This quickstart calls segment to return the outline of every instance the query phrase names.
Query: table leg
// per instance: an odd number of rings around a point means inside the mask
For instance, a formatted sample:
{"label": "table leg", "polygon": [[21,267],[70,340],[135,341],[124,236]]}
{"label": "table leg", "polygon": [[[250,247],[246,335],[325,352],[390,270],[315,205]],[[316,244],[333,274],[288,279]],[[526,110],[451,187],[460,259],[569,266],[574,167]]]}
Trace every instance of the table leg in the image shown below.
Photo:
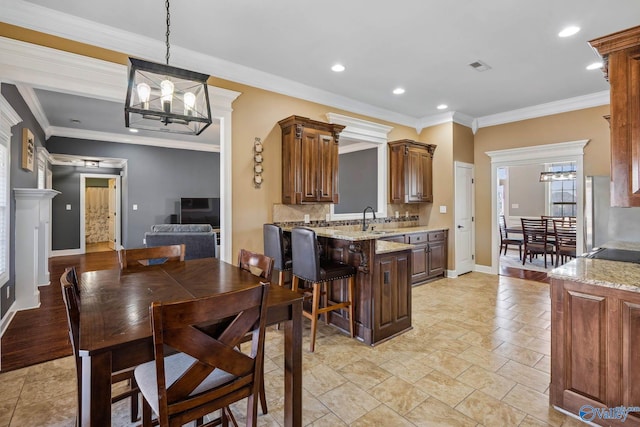
{"label": "table leg", "polygon": [[106,352],[97,355],[81,357],[82,369],[82,393],[80,401],[82,418],[79,425],[84,426],[100,426],[111,425],[111,353]]}
{"label": "table leg", "polygon": [[285,389],[284,422],[286,427],[300,427],[302,424],[302,301],[300,300],[291,305],[291,320],[285,322],[285,327],[284,331],[285,337]]}

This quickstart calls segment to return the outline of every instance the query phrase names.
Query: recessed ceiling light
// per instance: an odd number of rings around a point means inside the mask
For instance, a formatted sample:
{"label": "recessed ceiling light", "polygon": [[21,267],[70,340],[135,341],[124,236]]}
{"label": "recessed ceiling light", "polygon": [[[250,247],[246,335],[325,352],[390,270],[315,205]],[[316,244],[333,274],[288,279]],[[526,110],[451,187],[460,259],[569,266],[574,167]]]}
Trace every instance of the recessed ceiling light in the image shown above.
{"label": "recessed ceiling light", "polygon": [[132,133],[138,133],[138,129],[131,128],[128,130]]}
{"label": "recessed ceiling light", "polygon": [[437,109],[442,110],[449,108],[447,107],[449,106],[445,104],[441,104],[437,106]]}
{"label": "recessed ceiling light", "polygon": [[331,67],[331,70],[335,72],[341,72],[345,70],[345,66],[341,64],[337,63]]}
{"label": "recessed ceiling light", "polygon": [[559,37],[568,37],[574,35],[580,31],[580,27],[574,26],[569,26],[560,31],[558,34]]}
{"label": "recessed ceiling light", "polygon": [[603,64],[602,62],[595,62],[591,64],[590,64],[585,68],[588,70],[594,70],[602,68]]}
{"label": "recessed ceiling light", "polygon": [[405,93],[405,89],[399,87],[393,90],[393,94],[399,95]]}

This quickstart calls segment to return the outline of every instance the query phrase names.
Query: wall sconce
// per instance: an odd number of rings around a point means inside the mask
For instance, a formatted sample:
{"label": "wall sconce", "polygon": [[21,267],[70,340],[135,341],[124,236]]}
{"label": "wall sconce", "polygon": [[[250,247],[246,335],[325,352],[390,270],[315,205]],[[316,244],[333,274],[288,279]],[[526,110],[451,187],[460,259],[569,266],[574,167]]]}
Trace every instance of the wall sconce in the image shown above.
{"label": "wall sconce", "polygon": [[262,156],[263,149],[263,145],[260,138],[256,137],[254,143],[253,149],[254,165],[254,177],[253,179],[255,188],[260,188],[263,181],[262,175],[263,169],[262,163],[263,161],[263,154]]}

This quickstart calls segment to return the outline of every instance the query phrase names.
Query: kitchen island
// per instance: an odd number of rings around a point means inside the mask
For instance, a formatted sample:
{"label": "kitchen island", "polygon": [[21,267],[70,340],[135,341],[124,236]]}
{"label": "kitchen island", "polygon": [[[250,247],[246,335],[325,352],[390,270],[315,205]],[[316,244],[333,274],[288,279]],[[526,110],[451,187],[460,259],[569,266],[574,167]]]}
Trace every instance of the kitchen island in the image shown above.
{"label": "kitchen island", "polygon": [[[446,229],[430,227],[414,227],[389,230],[357,231],[325,227],[312,228],[316,233],[325,257],[355,266],[357,270],[354,300],[355,336],[366,344],[375,345],[411,329],[412,258],[416,245],[404,243],[404,238],[397,241],[382,240],[414,233],[446,232]],[[348,314],[345,309],[329,312],[327,322],[345,331],[349,330]],[[328,298],[335,301],[346,301],[346,286],[341,286],[339,282],[328,286]]]}
{"label": "kitchen island", "polygon": [[[623,408],[640,407],[640,319],[640,264],[599,259],[578,258],[548,273],[551,280],[551,367],[550,404],[596,424],[619,426],[640,426],[640,412],[630,412],[623,418]],[[628,245],[616,247],[628,250],[633,248]],[[603,417],[610,415],[615,419]]]}

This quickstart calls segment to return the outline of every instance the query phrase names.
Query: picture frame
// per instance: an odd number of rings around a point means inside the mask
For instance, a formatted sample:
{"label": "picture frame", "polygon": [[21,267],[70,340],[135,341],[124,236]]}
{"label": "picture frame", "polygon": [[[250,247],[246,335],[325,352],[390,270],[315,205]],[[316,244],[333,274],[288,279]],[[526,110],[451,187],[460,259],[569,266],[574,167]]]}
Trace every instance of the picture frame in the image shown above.
{"label": "picture frame", "polygon": [[34,136],[30,130],[26,128],[23,129],[22,144],[22,152],[21,165],[22,169],[29,171],[33,171],[34,167],[34,163],[35,143]]}

